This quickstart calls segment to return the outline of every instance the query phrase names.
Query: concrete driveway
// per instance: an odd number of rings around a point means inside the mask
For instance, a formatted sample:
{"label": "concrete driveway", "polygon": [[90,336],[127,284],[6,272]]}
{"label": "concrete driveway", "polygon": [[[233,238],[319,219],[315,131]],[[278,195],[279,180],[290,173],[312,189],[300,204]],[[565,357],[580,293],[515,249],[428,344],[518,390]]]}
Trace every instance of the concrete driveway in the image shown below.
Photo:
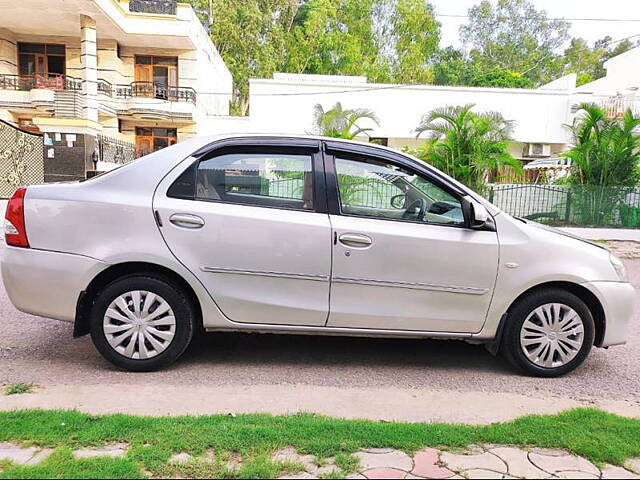
{"label": "concrete driveway", "polygon": [[[93,347],[89,338],[72,339],[72,325],[23,314],[12,307],[4,291],[0,287],[0,384],[33,383],[40,387],[32,394],[0,397],[0,409],[35,407],[78,408],[92,413],[125,412],[144,414],[171,414],[262,411],[276,414],[301,411],[308,411],[339,416],[418,421],[446,421],[482,423],[513,418],[524,413],[551,413],[579,405],[597,405],[617,413],[640,417],[640,321],[632,323],[629,344],[607,350],[595,349],[587,361],[578,371],[560,379],[537,379],[517,375],[501,357],[492,357],[483,347],[452,341],[429,341],[244,334],[204,334],[197,337],[182,359],[168,370],[147,374],[136,374],[119,371],[104,360]],[[640,289],[640,260],[626,260],[634,286]]]}

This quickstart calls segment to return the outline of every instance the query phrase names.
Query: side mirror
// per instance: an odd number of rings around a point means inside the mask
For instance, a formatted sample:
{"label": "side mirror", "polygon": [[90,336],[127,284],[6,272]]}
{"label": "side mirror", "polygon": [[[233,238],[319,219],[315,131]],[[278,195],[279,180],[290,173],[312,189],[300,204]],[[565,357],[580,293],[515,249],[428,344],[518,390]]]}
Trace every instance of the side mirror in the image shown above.
{"label": "side mirror", "polygon": [[394,196],[390,199],[390,203],[393,208],[397,209],[401,209],[405,208],[406,200],[406,194],[400,194]]}
{"label": "side mirror", "polygon": [[469,196],[467,196],[462,199],[462,207],[467,228],[476,229],[481,229],[486,227],[493,223],[488,211],[483,205]]}

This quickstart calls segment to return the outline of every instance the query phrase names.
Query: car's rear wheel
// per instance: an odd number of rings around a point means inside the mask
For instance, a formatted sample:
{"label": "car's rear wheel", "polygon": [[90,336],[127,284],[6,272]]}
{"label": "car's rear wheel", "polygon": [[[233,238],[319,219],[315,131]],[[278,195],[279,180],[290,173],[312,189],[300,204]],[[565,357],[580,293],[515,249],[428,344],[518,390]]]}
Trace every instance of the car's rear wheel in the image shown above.
{"label": "car's rear wheel", "polygon": [[501,347],[502,351],[511,364],[529,374],[542,377],[553,377],[560,376],[572,371],[584,362],[594,344],[595,326],[591,312],[584,302],[571,292],[555,288],[548,288],[535,291],[521,299],[510,308],[506,320]]}
{"label": "car's rear wheel", "polygon": [[151,371],[160,369],[174,362],[187,348],[193,335],[195,316],[193,306],[182,290],[163,277],[146,275],[134,275],[119,279],[109,284],[96,296],[91,315],[91,335],[94,345],[105,358],[117,366],[132,371]]}

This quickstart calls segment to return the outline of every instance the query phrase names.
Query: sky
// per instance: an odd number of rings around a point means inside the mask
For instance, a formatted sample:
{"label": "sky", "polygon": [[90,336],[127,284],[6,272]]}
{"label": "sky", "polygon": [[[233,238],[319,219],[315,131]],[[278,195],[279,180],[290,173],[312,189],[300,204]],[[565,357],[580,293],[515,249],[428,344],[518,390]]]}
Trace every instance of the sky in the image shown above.
{"label": "sky", "polygon": [[[530,0],[537,8],[546,10],[549,17],[574,18],[594,18],[623,19],[628,20],[623,22],[585,21],[571,21],[572,26],[570,32],[573,37],[581,37],[587,39],[591,45],[594,41],[609,35],[615,40],[640,33],[640,0]],[[460,25],[466,23],[466,18],[437,17],[442,25],[442,34],[441,47],[452,45],[461,48],[458,31]],[[443,14],[466,15],[469,8],[481,0],[428,0],[434,6],[437,14]]]}

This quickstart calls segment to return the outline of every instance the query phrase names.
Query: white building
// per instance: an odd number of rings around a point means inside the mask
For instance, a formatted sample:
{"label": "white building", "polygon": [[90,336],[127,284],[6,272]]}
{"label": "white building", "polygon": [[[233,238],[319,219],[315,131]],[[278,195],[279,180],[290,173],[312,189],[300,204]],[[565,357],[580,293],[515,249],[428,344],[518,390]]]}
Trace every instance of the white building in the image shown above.
{"label": "white building", "polygon": [[511,153],[517,158],[527,161],[535,158],[552,157],[568,148],[570,141],[567,125],[572,123],[578,105],[583,102],[595,102],[605,107],[610,115],[618,115],[628,108],[637,109],[636,91],[640,85],[640,48],[636,48],[606,62],[607,76],[589,84],[576,88],[576,75],[572,74],[535,89],[482,88],[422,85],[368,84],[366,77],[308,75],[275,73],[272,79],[250,79],[250,115],[246,117],[216,117],[207,119],[207,130],[213,132],[312,133],[313,106],[319,103],[327,110],[339,101],[346,108],[367,108],[373,110],[381,120],[379,126],[365,119],[360,125],[373,128],[368,134],[372,138],[381,139],[391,147],[415,146],[425,141],[416,138],[415,130],[423,115],[438,107],[475,104],[475,111],[496,111],[515,123]]}
{"label": "white building", "polygon": [[475,111],[498,111],[506,118],[515,121],[513,153],[518,158],[529,151],[528,144],[545,144],[544,150],[549,155],[564,149],[568,140],[566,130],[563,126],[570,117],[572,89],[509,89],[376,84],[368,83],[365,77],[317,76],[289,74],[275,74],[273,79],[251,79],[250,84],[250,116],[240,119],[232,117],[209,119],[210,131],[249,131],[281,133],[311,133],[313,129],[312,116],[314,105],[319,103],[327,110],[340,101],[344,108],[367,108],[373,110],[380,119],[379,127],[369,120],[363,120],[361,125],[374,129],[366,134],[380,140],[392,147],[415,146],[425,140],[417,140],[415,130],[423,115],[436,108],[452,105],[476,104]]}

